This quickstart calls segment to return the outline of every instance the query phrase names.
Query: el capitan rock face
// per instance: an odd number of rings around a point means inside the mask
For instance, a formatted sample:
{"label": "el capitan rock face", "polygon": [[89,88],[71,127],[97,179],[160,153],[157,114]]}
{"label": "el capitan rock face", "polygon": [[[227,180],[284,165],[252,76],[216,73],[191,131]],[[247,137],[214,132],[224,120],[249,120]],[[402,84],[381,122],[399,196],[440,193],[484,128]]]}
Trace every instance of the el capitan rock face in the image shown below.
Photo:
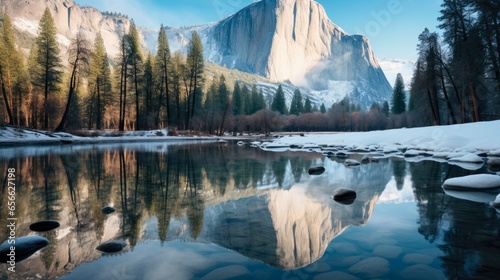
{"label": "el capitan rock face", "polygon": [[[264,0],[248,6],[231,16],[214,25],[208,33],[212,34],[213,40],[207,38],[208,45],[214,44],[208,54],[208,60],[227,67],[258,74],[266,77],[275,82],[289,81],[298,86],[303,86],[315,91],[328,91],[332,94],[353,95],[353,99],[359,100],[367,107],[374,101],[388,100],[392,91],[391,87],[379,65],[366,38],[359,35],[349,35],[329,20],[322,6],[311,0]],[[348,88],[347,92],[339,92],[338,83]]]}
{"label": "el capitan rock face", "polygon": [[[276,83],[288,81],[297,87],[319,107],[323,102],[327,108],[348,95],[351,101],[367,108],[374,102],[382,102],[390,99],[392,89],[377,61],[366,38],[359,35],[349,35],[331,21],[320,4],[311,0],[262,0],[246,7],[219,22],[205,25],[177,28],[168,27],[167,32],[172,52],[178,50],[185,52],[192,32],[196,30],[202,38],[206,60],[226,67],[260,75]],[[34,0],[30,1],[11,1],[1,2],[1,9],[12,17],[14,25],[18,30],[36,36],[38,23],[45,8],[50,7],[59,34],[58,39],[61,46],[61,54],[65,54],[72,39],[80,29],[92,42],[97,33],[101,32],[110,59],[118,58],[120,36],[128,31],[131,23],[127,17],[105,14],[92,7],[78,5],[72,0]],[[153,51],[156,49],[157,31],[140,28],[142,45]]]}

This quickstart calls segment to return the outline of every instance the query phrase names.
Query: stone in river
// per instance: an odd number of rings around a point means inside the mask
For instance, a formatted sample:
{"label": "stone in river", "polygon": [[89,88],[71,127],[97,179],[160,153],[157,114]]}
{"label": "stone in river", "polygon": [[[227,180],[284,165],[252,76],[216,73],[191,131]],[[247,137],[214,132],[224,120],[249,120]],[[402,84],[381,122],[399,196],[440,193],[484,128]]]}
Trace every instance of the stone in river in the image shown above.
{"label": "stone in river", "polygon": [[363,278],[378,278],[382,277],[386,275],[390,272],[390,263],[386,259],[378,257],[371,257],[357,263],[352,266],[347,270],[352,273],[360,276]]}
{"label": "stone in river", "polygon": [[403,250],[401,247],[390,245],[379,245],[374,249],[373,254],[379,256],[390,259],[392,259],[396,258],[401,254]]}
{"label": "stone in river", "polygon": [[370,161],[370,156],[368,155],[364,155],[362,159],[361,158],[361,163],[369,163]]}
{"label": "stone in river", "polygon": [[446,190],[472,191],[500,189],[500,177],[495,175],[487,174],[476,174],[467,176],[448,179],[445,181],[442,187]]}
{"label": "stone in river", "polygon": [[341,159],[346,158],[350,157],[345,153],[343,152],[338,152],[336,155],[337,158],[343,158]]}
{"label": "stone in river", "polygon": [[356,280],[361,278],[356,277],[340,271],[332,271],[330,272],[329,272],[317,275],[312,279],[315,280],[328,280],[335,279],[352,280]]}
{"label": "stone in river", "polygon": [[317,167],[313,167],[309,168],[308,173],[310,175],[320,175],[324,173],[325,172],[325,168],[322,166],[315,166]]}
{"label": "stone in river", "polygon": [[[7,256],[11,253],[11,247],[15,247],[14,254],[15,252],[15,262],[19,262],[26,259],[32,255],[39,250],[43,248],[49,244],[49,242],[46,238],[39,236],[26,236],[8,240],[7,240],[0,245],[0,263],[6,263],[11,260],[11,256]],[[9,241],[15,241],[10,243]]]}
{"label": "stone in river", "polygon": [[337,202],[347,205],[348,205],[352,204],[355,200],[357,195],[355,191],[354,190],[341,188],[334,191],[333,195],[333,199]]}
{"label": "stone in river", "polygon": [[352,159],[347,159],[346,161],[345,159],[344,165],[348,166],[349,167],[359,166],[361,163],[359,161]]}
{"label": "stone in river", "polygon": [[210,272],[203,277],[202,280],[209,280],[230,279],[235,279],[245,277],[243,276],[249,277],[251,274],[249,270],[246,267],[238,265],[229,265],[231,266],[221,267],[223,268],[218,268]]}
{"label": "stone in river", "polygon": [[59,227],[60,226],[59,222],[58,222],[54,220],[43,220],[41,221],[40,221],[33,223],[29,226],[30,230],[37,232],[41,232],[50,231]]}
{"label": "stone in river", "polygon": [[102,208],[101,211],[104,214],[110,214],[116,211],[115,210],[113,207],[109,206],[106,206]]}
{"label": "stone in river", "polygon": [[100,244],[100,245],[96,247],[96,249],[104,253],[116,253],[121,251],[126,247],[126,243],[124,241],[116,240],[112,240]]}

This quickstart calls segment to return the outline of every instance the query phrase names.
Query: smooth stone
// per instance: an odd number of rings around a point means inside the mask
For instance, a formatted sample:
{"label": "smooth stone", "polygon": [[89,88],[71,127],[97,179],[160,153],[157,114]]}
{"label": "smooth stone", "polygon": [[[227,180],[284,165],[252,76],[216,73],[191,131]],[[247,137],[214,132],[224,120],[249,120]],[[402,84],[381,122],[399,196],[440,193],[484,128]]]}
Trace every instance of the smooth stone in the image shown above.
{"label": "smooth stone", "polygon": [[331,248],[338,254],[345,256],[350,256],[355,255],[358,253],[358,249],[352,244],[347,242],[343,242],[339,243],[335,243],[331,245]]}
{"label": "smooth stone", "polygon": [[358,274],[364,278],[371,278],[382,277],[390,272],[390,263],[386,259],[378,257],[372,257],[361,261],[355,264],[348,269],[350,273]]}
{"label": "smooth stone", "polygon": [[391,245],[379,245],[374,249],[373,254],[379,256],[386,258],[391,259],[397,258],[403,251],[404,250],[400,247],[395,246]]}
{"label": "smooth stone", "polygon": [[334,263],[332,264],[334,267],[341,268],[346,268],[350,267],[355,264],[359,262],[363,259],[360,255],[350,256],[347,257],[345,256],[338,255],[338,259],[334,259]]}
{"label": "smooth stone", "polygon": [[228,252],[229,253],[215,253],[210,255],[209,258],[211,260],[220,263],[244,263],[249,260],[248,259],[242,255],[236,253],[232,253]]}
{"label": "smooth stone", "polygon": [[29,229],[36,232],[42,232],[54,230],[60,226],[60,224],[58,221],[52,220],[43,220],[30,224]]}
{"label": "smooth stone", "polygon": [[368,155],[364,155],[362,159],[361,158],[361,163],[369,163],[370,161],[370,156]]}
{"label": "smooth stone", "polygon": [[344,165],[349,166],[347,167],[359,166],[361,163],[359,161],[352,159],[348,159],[344,161]]}
{"label": "smooth stone", "polygon": [[4,241],[0,246],[0,263],[6,263],[10,260],[10,256],[6,256],[11,252],[10,247],[15,246],[15,261],[16,263],[26,259],[35,253],[49,244],[49,242],[46,238],[39,236],[26,236],[13,239],[15,243],[9,245],[9,240]]}
{"label": "smooth stone", "polygon": [[430,256],[416,253],[409,253],[403,257],[403,263],[408,264],[422,264],[427,265],[433,262],[434,260],[434,258]]}
{"label": "smooth stone", "polygon": [[332,270],[332,267],[326,263],[322,262],[318,264],[317,264],[314,271],[318,273],[327,272]]}
{"label": "smooth stone", "polygon": [[113,207],[109,206],[106,206],[102,208],[101,211],[104,214],[110,214],[116,211]]}
{"label": "smooth stone", "polygon": [[228,279],[233,278],[240,277],[251,274],[249,270],[245,267],[237,265],[229,265],[231,266],[221,267],[223,268],[218,268],[210,272],[200,279],[203,280],[211,280]]}
{"label": "smooth stone", "polygon": [[330,280],[334,279],[351,280],[356,280],[361,279],[343,272],[337,271],[331,271],[333,272],[329,272],[317,275],[312,279],[317,280]]}
{"label": "smooth stone", "polygon": [[446,190],[473,191],[477,191],[494,190],[500,188],[500,179],[498,176],[490,174],[477,174],[473,175],[468,175],[468,176],[452,178],[445,180],[442,187]]}
{"label": "smooth stone", "polygon": [[337,158],[347,158],[349,157],[346,153],[340,152],[339,151],[336,155]]}
{"label": "smooth stone", "polygon": [[487,163],[490,167],[496,167],[494,168],[500,167],[500,158],[492,158],[488,160]]}
{"label": "smooth stone", "polygon": [[322,166],[315,166],[317,167],[313,167],[309,168],[308,173],[310,175],[320,175],[324,173],[325,172],[325,168]]}
{"label": "smooth stone", "polygon": [[126,247],[126,243],[124,241],[118,240],[113,240],[109,241],[102,243],[96,247],[96,249],[104,253],[116,253],[121,251]]}
{"label": "smooth stone", "polygon": [[417,264],[409,267],[405,269],[401,272],[402,279],[409,280],[430,279],[435,280],[442,279],[446,279],[446,278],[443,272],[439,270],[426,265],[421,264]]}
{"label": "smooth stone", "polygon": [[348,205],[352,204],[355,200],[357,195],[355,191],[354,190],[341,188],[334,191],[333,195],[333,199],[337,202],[347,205]]}

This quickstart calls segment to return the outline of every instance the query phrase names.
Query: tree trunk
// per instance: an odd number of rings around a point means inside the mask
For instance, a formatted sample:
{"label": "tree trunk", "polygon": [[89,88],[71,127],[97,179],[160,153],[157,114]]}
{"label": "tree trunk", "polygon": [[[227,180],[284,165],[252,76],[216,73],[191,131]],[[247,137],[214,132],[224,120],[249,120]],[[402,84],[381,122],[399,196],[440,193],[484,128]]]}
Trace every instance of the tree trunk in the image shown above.
{"label": "tree trunk", "polygon": [[102,106],[101,102],[100,85],[100,80],[98,77],[96,80],[96,85],[97,103],[97,113],[96,128],[97,130],[101,130],[102,128]]}
{"label": "tree trunk", "polygon": [[5,85],[3,77],[3,70],[1,66],[0,67],[0,76],[2,92],[4,100],[5,106],[6,104],[6,109],[8,114],[9,120],[9,124],[13,125],[14,124],[13,119],[12,112],[8,102],[8,99],[5,87]]}
{"label": "tree trunk", "polygon": [[67,121],[67,117],[68,115],[72,97],[76,86],[77,71],[78,63],[78,57],[75,61],[72,72],[70,80],[70,85],[68,95],[67,103],[61,120],[58,126],[56,127],[55,131],[63,131],[65,128]]}
{"label": "tree trunk", "polygon": [[444,75],[442,67],[440,67],[440,78],[443,91],[443,92],[451,119],[453,124],[457,124],[457,122],[452,105],[449,99],[444,78]]}

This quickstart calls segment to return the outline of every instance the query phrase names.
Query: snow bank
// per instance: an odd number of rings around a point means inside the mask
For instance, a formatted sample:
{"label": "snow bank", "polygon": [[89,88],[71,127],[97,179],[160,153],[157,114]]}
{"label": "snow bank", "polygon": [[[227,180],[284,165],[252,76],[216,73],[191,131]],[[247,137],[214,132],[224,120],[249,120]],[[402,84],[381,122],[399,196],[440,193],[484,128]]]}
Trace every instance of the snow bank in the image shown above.
{"label": "snow bank", "polygon": [[[0,125],[0,147],[10,146],[27,145],[52,144],[88,144],[111,143],[151,142],[152,141],[172,141],[195,140],[199,141],[206,140],[215,141],[219,138],[213,137],[183,136],[168,136],[168,129],[145,131],[128,131],[124,132],[112,131],[97,131],[96,134],[102,136],[91,137],[93,136],[84,137],[76,136],[70,133],[58,132],[51,132],[17,127],[9,125]],[[88,131],[89,135],[93,134],[96,131]]]}
{"label": "snow bank", "polygon": [[448,179],[445,181],[442,187],[448,190],[465,190],[463,191],[472,190],[483,190],[500,189],[500,176],[488,174],[477,174],[475,175],[471,175],[467,176]]}
{"label": "snow bank", "polygon": [[490,202],[491,205],[496,208],[500,208],[500,194],[498,194],[495,199],[495,200]]}
{"label": "snow bank", "polygon": [[469,153],[459,157],[450,158],[450,161],[454,162],[458,162],[475,163],[484,163],[483,159],[477,155],[475,154]]}
{"label": "snow bank", "polygon": [[346,145],[367,146],[376,145],[384,150],[391,151],[395,151],[397,147],[409,146],[413,149],[435,151],[448,151],[448,150],[460,152],[473,150],[492,153],[498,153],[500,149],[500,121],[493,121],[489,122],[483,122],[444,126],[439,126],[405,129],[397,129],[381,131],[329,134],[309,134],[304,137],[295,136],[289,137],[283,137],[274,142],[286,145],[302,145],[306,143],[320,145]]}

